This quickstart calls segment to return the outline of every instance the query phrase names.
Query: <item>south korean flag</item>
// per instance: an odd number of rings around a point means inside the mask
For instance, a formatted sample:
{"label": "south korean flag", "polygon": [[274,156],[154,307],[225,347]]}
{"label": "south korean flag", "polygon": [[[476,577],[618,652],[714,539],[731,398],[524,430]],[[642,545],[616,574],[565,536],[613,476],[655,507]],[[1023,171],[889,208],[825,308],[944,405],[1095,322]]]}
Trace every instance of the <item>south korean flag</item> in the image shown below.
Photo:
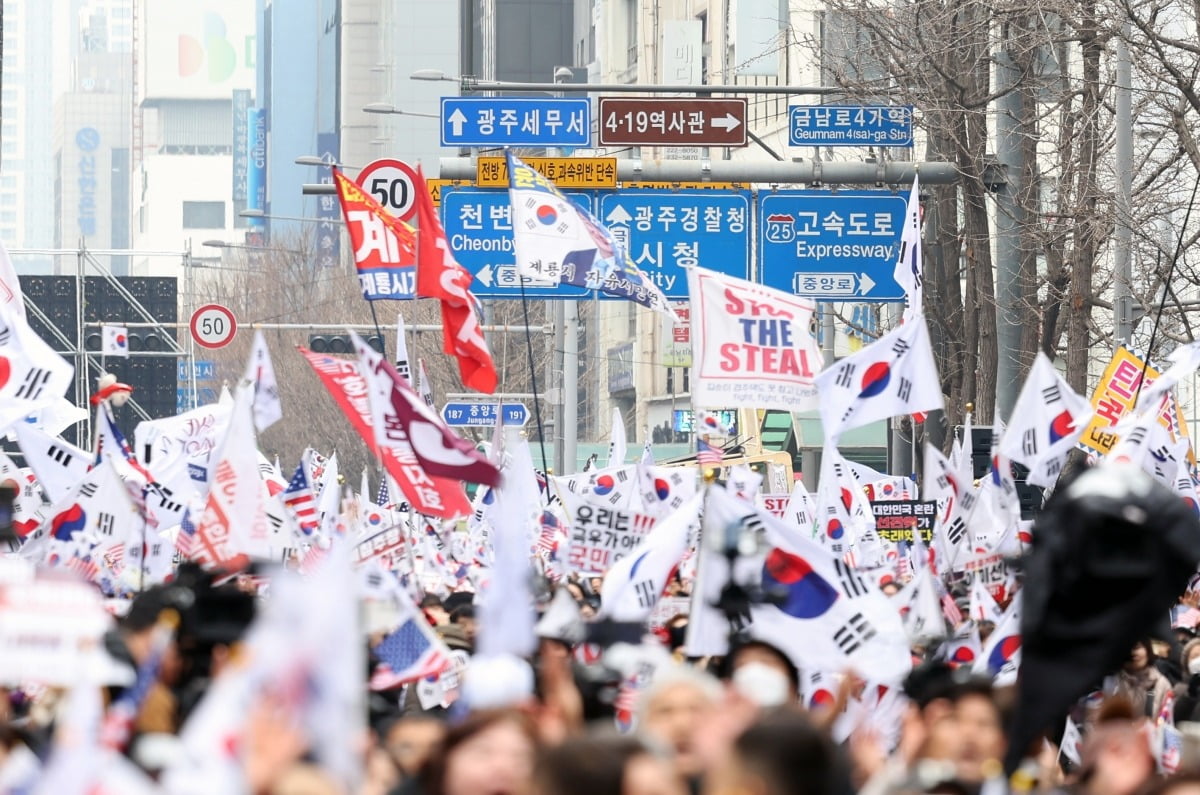
{"label": "south korean flag", "polygon": [[835,441],[842,432],[893,416],[914,414],[942,409],[944,403],[924,316],[917,315],[862,350],[833,364],[816,377],[816,381],[821,398],[820,407],[821,419],[828,438]]}
{"label": "south korean flag", "polygon": [[1039,353],[1014,406],[1011,419],[1000,445],[999,454],[1028,468],[1027,482],[1034,486],[1053,487],[1069,452],[1077,443],[1093,413],[1090,403],[1071,389],[1044,354]]}

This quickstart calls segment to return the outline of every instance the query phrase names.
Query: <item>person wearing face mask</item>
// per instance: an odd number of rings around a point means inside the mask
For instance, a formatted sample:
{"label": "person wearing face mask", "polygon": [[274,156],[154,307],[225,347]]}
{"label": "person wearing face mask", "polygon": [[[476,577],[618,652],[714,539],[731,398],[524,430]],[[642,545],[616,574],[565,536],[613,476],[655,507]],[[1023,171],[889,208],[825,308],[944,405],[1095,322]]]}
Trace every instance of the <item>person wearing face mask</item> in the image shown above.
{"label": "person wearing face mask", "polygon": [[761,707],[768,708],[797,703],[799,695],[799,675],[796,667],[784,652],[772,645],[762,641],[753,640],[744,642],[732,648],[722,661],[717,672],[719,678],[730,683],[738,692]]}
{"label": "person wearing face mask", "polygon": [[1188,642],[1183,648],[1180,658],[1184,679],[1175,688],[1176,700],[1174,710],[1174,717],[1177,722],[1197,720],[1200,716],[1200,639],[1195,639]]}

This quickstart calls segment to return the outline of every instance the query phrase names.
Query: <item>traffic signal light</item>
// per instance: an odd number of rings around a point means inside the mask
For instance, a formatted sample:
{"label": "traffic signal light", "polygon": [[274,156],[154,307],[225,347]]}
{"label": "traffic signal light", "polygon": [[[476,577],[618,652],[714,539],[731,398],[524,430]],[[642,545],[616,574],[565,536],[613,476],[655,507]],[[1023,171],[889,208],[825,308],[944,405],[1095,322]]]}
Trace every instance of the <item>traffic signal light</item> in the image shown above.
{"label": "traffic signal light", "polygon": [[[168,342],[162,338],[164,332],[147,328],[129,329],[128,336],[128,348],[130,352],[164,352],[170,350]],[[85,349],[90,352],[100,352],[102,345],[102,334],[98,329],[89,331],[85,339]]]}
{"label": "traffic signal light", "polygon": [[[309,336],[309,349],[315,353],[342,354],[354,354],[354,348],[349,336],[344,334],[315,334]],[[378,353],[384,353],[384,341],[381,335],[369,335],[363,338],[371,348]]]}

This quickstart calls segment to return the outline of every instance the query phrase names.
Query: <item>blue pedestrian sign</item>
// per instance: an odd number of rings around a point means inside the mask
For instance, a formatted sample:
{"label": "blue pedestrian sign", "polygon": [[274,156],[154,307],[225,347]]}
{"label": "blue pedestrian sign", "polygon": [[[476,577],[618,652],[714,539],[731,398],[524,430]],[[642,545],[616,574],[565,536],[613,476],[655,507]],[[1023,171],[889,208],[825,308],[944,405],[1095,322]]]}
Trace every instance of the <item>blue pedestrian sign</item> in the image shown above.
{"label": "blue pedestrian sign", "polygon": [[598,217],[612,232],[617,241],[626,245],[631,259],[659,288],[668,299],[683,300],[688,298],[686,268],[697,265],[743,279],[749,279],[752,196],[747,192],[718,192],[710,190],[661,191],[657,190],[624,190],[617,193],[601,195]]}
{"label": "blue pedestrian sign", "polygon": [[455,97],[442,97],[441,102],[441,146],[478,146],[482,147],[529,146],[586,147],[590,145],[591,129],[591,102],[587,97],[565,98]]}
{"label": "blue pedestrian sign", "polygon": [[[457,261],[475,277],[470,290],[478,298],[521,299],[521,278],[516,269],[513,243],[509,191],[502,189],[482,189],[469,187],[443,188],[441,199],[442,222],[449,242]],[[570,285],[536,282],[525,277],[524,297],[544,299],[580,299],[590,297],[590,291]],[[566,193],[571,198],[591,211],[591,197],[581,193]]]}
{"label": "blue pedestrian sign", "polygon": [[906,207],[906,198],[887,191],[840,191],[834,195],[827,191],[799,190],[759,194],[759,249],[760,279],[766,286],[814,299],[848,301],[902,301],[905,291],[895,282],[894,275]]}
{"label": "blue pedestrian sign", "polygon": [[[496,423],[498,404],[491,402],[457,402],[445,404],[441,415],[448,425],[460,427],[493,427]],[[527,407],[520,403],[503,403],[502,408],[502,417],[503,425],[520,427],[525,425],[530,417]]]}
{"label": "blue pedestrian sign", "polygon": [[789,107],[789,144],[793,146],[882,146],[913,147],[913,106],[887,106],[795,105]]}

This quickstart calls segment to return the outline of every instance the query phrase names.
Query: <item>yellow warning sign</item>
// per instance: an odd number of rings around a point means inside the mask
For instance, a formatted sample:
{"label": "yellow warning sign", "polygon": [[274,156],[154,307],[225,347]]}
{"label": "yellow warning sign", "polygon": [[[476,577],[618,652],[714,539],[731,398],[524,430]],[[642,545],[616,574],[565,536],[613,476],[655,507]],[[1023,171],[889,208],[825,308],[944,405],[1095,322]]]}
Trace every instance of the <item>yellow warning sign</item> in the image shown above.
{"label": "yellow warning sign", "polygon": [[[531,157],[522,159],[524,163],[553,182],[561,189],[599,189],[616,187],[617,162],[616,158],[577,158]],[[506,158],[502,157],[481,157],[477,159],[476,186],[482,188],[502,187],[507,188],[509,183]]]}

